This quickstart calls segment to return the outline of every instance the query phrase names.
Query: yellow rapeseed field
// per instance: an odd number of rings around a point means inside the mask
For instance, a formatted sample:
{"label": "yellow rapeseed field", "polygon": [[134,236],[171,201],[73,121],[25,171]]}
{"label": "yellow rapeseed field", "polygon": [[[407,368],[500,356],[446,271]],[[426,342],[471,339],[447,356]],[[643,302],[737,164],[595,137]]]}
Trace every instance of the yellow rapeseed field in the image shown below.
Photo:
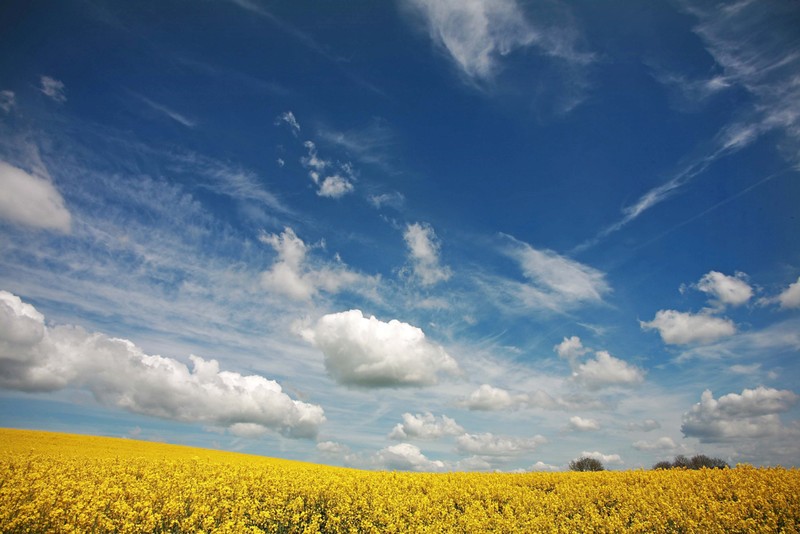
{"label": "yellow rapeseed field", "polygon": [[798,532],[800,528],[800,470],[741,466],[727,470],[498,474],[462,473],[436,474],[362,471],[223,452],[127,440],[18,430],[0,430],[0,532],[278,532],[282,533],[307,532],[399,533],[414,532],[703,532]]}

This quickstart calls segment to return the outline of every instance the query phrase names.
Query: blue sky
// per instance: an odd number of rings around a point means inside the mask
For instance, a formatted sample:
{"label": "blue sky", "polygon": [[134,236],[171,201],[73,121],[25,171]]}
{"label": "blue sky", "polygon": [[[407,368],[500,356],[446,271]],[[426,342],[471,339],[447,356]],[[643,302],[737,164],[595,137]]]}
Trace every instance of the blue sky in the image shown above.
{"label": "blue sky", "polygon": [[559,470],[580,455],[594,456],[613,469],[644,467],[676,455],[703,453],[738,463],[800,465],[800,223],[800,9],[795,2],[527,2],[511,0],[277,1],[248,0],[140,3],[87,1],[2,3],[0,22],[0,425],[151,439],[372,469],[451,470]]}

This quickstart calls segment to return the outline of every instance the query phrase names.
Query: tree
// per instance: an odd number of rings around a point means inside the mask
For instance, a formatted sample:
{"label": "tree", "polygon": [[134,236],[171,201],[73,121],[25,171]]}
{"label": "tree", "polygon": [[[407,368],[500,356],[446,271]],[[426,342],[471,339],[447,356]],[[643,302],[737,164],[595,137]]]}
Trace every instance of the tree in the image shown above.
{"label": "tree", "polygon": [[603,471],[604,469],[603,463],[594,458],[584,456],[570,462],[569,466],[570,470],[583,472],[588,471]]}
{"label": "tree", "polygon": [[719,458],[712,458],[702,454],[697,454],[690,459],[683,455],[676,456],[673,462],[665,461],[661,461],[655,464],[652,469],[669,469],[676,468],[698,470],[702,468],[710,468],[723,469],[729,467],[728,463]]}

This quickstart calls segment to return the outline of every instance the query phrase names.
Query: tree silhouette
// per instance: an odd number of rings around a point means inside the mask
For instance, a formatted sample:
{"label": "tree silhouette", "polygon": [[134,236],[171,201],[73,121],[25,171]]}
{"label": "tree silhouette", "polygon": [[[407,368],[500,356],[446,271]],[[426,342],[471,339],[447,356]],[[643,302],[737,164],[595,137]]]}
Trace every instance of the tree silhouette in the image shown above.
{"label": "tree silhouette", "polygon": [[586,457],[585,456],[572,461],[571,461],[569,465],[570,470],[575,471],[579,471],[583,472],[588,471],[603,471],[604,469],[603,463],[594,458]]}

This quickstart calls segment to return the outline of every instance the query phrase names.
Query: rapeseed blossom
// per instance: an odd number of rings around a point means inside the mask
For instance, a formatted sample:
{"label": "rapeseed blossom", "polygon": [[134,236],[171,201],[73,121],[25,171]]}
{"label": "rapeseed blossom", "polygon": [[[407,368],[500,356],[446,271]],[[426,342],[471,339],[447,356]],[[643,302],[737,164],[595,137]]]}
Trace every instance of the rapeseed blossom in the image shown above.
{"label": "rapeseed blossom", "polygon": [[800,470],[738,466],[734,469],[689,471],[673,470],[581,473],[453,473],[439,474],[366,471],[170,445],[116,439],[29,431],[0,430],[0,532],[122,532],[316,533],[566,532],[800,532]]}

